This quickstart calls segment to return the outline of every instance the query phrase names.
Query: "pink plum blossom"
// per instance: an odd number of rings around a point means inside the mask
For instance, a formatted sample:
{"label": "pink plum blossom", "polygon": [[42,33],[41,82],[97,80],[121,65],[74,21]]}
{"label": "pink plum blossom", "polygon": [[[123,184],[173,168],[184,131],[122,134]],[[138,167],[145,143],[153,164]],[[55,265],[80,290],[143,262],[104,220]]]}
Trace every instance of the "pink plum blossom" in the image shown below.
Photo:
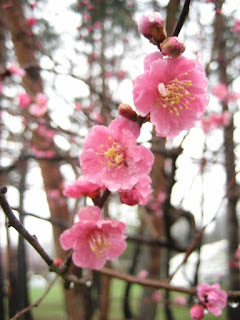
{"label": "pink plum blossom", "polygon": [[23,93],[18,95],[19,103],[20,107],[24,109],[25,108],[29,106],[32,101],[31,97],[26,93]]}
{"label": "pink plum blossom", "polygon": [[191,307],[190,311],[190,315],[192,319],[196,320],[200,320],[204,318],[204,307],[201,305],[193,305],[195,306]]}
{"label": "pink plum blossom", "polygon": [[86,22],[91,20],[91,15],[87,13],[83,15],[83,20]]}
{"label": "pink plum blossom", "polygon": [[24,69],[22,68],[21,68],[15,64],[13,63],[11,63],[8,69],[11,74],[15,74],[20,76],[21,77],[25,76],[26,73]]}
{"label": "pink plum blossom", "polygon": [[96,122],[94,123],[101,124],[105,121],[104,120],[100,113],[96,111],[95,111],[91,113],[91,118]]}
{"label": "pink plum blossom", "polygon": [[240,19],[235,19],[234,28],[233,26],[232,30],[234,33],[239,33],[240,31]]}
{"label": "pink plum blossom", "polygon": [[182,56],[175,58],[164,58],[160,52],[155,52],[146,56],[144,62],[144,73],[136,78],[134,83],[133,94],[134,103],[137,111],[143,116],[150,114],[150,121],[155,127],[157,136],[173,137],[179,134],[182,130],[189,129],[194,126],[195,122],[200,119],[205,111],[208,101],[208,97],[206,90],[208,82],[204,70],[198,61],[190,60]]}
{"label": "pink plum blossom", "polygon": [[112,192],[117,191],[120,189],[130,189],[134,187],[139,180],[150,172],[153,162],[153,155],[150,150],[143,146],[139,146],[135,143],[137,138],[136,133],[140,131],[138,124],[122,117],[119,117],[110,123],[109,127],[98,125],[93,127],[83,142],[83,151],[80,157],[80,163],[83,174],[88,176],[90,182],[103,184]]}
{"label": "pink plum blossom", "polygon": [[152,191],[151,186],[151,178],[148,176],[144,176],[146,177],[141,178],[133,188],[129,190],[122,190],[124,191],[119,190],[119,194],[121,202],[126,204],[129,205],[135,205],[137,204],[144,205],[148,202],[149,196],[150,195]]}
{"label": "pink plum blossom", "polygon": [[102,22],[100,21],[96,21],[94,24],[94,28],[97,29],[101,29],[102,27]]}
{"label": "pink plum blossom", "polygon": [[78,216],[79,218],[79,222],[75,223],[71,228],[63,232],[60,237],[60,243],[64,250],[68,250],[73,248],[73,254],[72,258],[75,265],[83,268],[98,269],[102,268],[106,261],[107,260],[114,260],[125,250],[126,246],[125,237],[123,234],[125,231],[125,224],[121,222],[108,219],[104,220],[100,208],[96,206],[91,206],[80,209]]}
{"label": "pink plum blossom", "polygon": [[215,95],[220,101],[222,101],[227,97],[228,93],[228,89],[227,85],[223,83],[220,83],[216,85],[212,88],[212,92],[214,96]]}
{"label": "pink plum blossom", "polygon": [[217,283],[213,285],[209,285],[205,283],[202,283],[197,286],[197,294],[200,301],[208,311],[212,313],[213,315],[218,316],[222,313],[221,309],[226,307],[227,303],[227,296],[226,292],[220,289],[220,285]]}
{"label": "pink plum blossom", "polygon": [[119,80],[120,80],[124,79],[126,72],[123,70],[119,70],[116,75]]}
{"label": "pink plum blossom", "polygon": [[238,92],[239,93],[234,92],[236,93],[229,93],[227,99],[228,102],[235,102],[240,99],[240,93]]}
{"label": "pink plum blossom", "polygon": [[95,184],[89,181],[88,180],[86,176],[81,176],[71,185],[66,185],[64,188],[63,194],[66,196],[74,198],[80,198],[78,197],[88,196],[92,198],[93,198],[99,195],[101,189],[104,189],[104,186],[97,184]]}

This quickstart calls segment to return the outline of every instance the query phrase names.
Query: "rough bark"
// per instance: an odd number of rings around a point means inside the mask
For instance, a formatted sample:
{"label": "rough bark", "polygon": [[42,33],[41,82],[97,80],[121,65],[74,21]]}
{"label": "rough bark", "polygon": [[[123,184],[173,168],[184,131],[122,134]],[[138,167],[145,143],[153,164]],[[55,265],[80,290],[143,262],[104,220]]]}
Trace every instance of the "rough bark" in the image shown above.
{"label": "rough bark", "polygon": [[[5,69],[4,68],[6,60],[6,56],[5,37],[5,29],[3,21],[3,16],[1,10],[0,11],[0,72]],[[0,319],[5,320],[4,298],[4,283],[3,281],[4,277],[3,272],[4,272],[2,260],[2,254],[1,245],[0,247]],[[1,158],[1,123],[2,125],[1,116],[1,98],[0,101],[0,160]],[[2,182],[2,177],[0,177],[1,179],[1,184]]]}
{"label": "rough bark", "polygon": [[[228,247],[229,269],[229,289],[234,290],[239,290],[240,288],[239,269],[234,267],[235,253],[238,247],[239,241],[239,232],[238,234],[239,227],[236,208],[237,206],[238,196],[233,193],[236,186],[236,181],[235,177],[236,173],[234,148],[235,148],[233,136],[234,130],[234,125],[232,120],[228,126],[224,128],[224,145],[225,165],[227,189],[227,229]],[[226,40],[224,37],[224,30],[225,26],[224,17],[221,15],[216,15],[215,28],[215,40],[214,47],[215,45],[217,55],[219,68],[218,67],[219,79],[221,83],[229,84],[229,79],[227,71],[227,63]],[[240,316],[240,306],[233,308],[228,305],[228,320],[237,320]],[[228,106],[226,102],[222,102],[223,111],[228,111]],[[217,3],[220,9],[224,1],[222,0]]]}
{"label": "rough bark", "polygon": [[[27,280],[27,276],[28,268],[27,264],[26,245],[23,237],[20,234],[19,236],[17,254],[17,297],[18,301],[17,302],[18,310],[22,309],[29,306],[29,298]],[[26,189],[26,185],[25,184],[26,180],[27,166],[27,160],[22,160],[19,165],[19,173],[21,177],[20,180],[19,190],[20,196],[19,210],[20,218],[19,218],[21,222],[24,226],[24,218],[23,214],[24,206],[23,208],[24,198],[24,193]],[[32,313],[29,311],[19,318],[25,320],[32,320],[33,318]]]}
{"label": "rough bark", "polygon": [[[161,276],[165,275],[164,273],[163,264],[160,265],[160,258],[163,262],[165,254],[165,250],[155,246],[152,246],[147,253],[148,256],[146,260],[150,264],[146,268],[149,272],[149,277],[157,279]],[[164,191],[166,187],[166,181],[164,173],[165,158],[161,155],[156,155],[151,174],[152,182],[152,187],[154,191],[154,197],[156,198],[160,190]],[[151,299],[154,289],[150,288],[144,288],[140,310],[140,313],[138,319],[141,320],[146,320],[144,319],[153,320],[155,317],[157,304]],[[145,225],[149,227],[147,232],[154,238],[160,238],[164,236],[164,222],[162,217],[158,217],[152,213],[150,216],[147,212],[143,217]],[[165,144],[165,139],[160,139],[156,142],[163,147]],[[153,148],[157,148],[159,145],[153,145]]]}
{"label": "rough bark", "polygon": [[[34,96],[39,92],[43,92],[43,85],[39,70],[38,64],[35,55],[34,44],[31,37],[28,36],[28,29],[23,11],[21,0],[15,0],[13,5],[7,10],[5,10],[7,24],[10,31],[15,52],[16,57],[20,66],[26,69],[26,75],[23,79],[23,84],[27,93],[30,95]],[[63,181],[61,176],[59,163],[53,161],[41,160],[38,162],[41,169],[45,190],[48,196],[48,190],[59,189]],[[78,320],[80,314],[84,314],[84,305],[83,301],[80,302],[79,297],[81,294],[80,289],[76,287],[71,290],[65,290],[65,297],[69,318],[72,320]],[[57,200],[48,199],[52,219],[53,218],[61,219],[67,223],[69,217],[67,204],[63,197],[60,202],[58,198]],[[62,249],[59,242],[59,237],[63,230],[61,227],[53,226],[53,231],[56,253],[59,258],[64,259],[66,254]],[[35,145],[41,149],[41,146],[39,138],[35,132],[33,132],[33,138]],[[1,5],[7,3],[7,1],[0,0]],[[85,319],[83,316],[81,319]]]}

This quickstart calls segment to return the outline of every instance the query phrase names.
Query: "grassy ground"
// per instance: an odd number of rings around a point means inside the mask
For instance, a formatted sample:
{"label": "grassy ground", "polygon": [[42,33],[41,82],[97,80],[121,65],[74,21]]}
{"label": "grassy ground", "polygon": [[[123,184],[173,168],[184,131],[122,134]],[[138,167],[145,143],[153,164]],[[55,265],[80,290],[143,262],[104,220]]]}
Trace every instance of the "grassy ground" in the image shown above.
{"label": "grassy ground", "polygon": [[[33,312],[35,320],[67,320],[64,308],[64,301],[60,282],[57,282],[42,302],[38,308],[34,308]],[[111,297],[110,315],[109,320],[124,320],[122,309],[122,295],[124,291],[124,282],[119,280],[112,280],[111,294],[112,298]],[[140,307],[142,290],[141,286],[133,285],[131,292],[131,302],[133,311],[137,314]],[[174,315],[174,319],[179,320],[190,320],[189,311],[189,307],[175,306],[172,308]],[[45,289],[36,288],[31,291],[31,300],[36,301],[40,297],[44,290]],[[162,303],[158,304],[157,315],[156,320],[164,320],[165,318]],[[227,319],[224,312],[223,315],[217,318],[209,314],[205,316],[204,320],[212,320],[214,319],[223,320]],[[94,320],[98,320],[99,318],[97,314],[95,314]],[[177,296],[178,295],[174,294],[173,298]]]}

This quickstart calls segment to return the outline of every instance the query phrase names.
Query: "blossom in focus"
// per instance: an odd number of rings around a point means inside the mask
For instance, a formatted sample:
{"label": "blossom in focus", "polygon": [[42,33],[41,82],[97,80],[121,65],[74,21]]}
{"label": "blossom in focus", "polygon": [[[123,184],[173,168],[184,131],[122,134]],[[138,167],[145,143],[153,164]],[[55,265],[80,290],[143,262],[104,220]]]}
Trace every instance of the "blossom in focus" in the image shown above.
{"label": "blossom in focus", "polygon": [[233,26],[232,30],[234,33],[239,33],[240,31],[240,19],[235,19],[234,28]]}
{"label": "blossom in focus", "polygon": [[102,268],[106,261],[107,260],[114,260],[125,250],[126,246],[125,237],[123,234],[125,231],[125,224],[121,222],[108,219],[104,220],[102,217],[102,213],[99,207],[95,206],[91,206],[80,209],[78,216],[79,218],[79,222],[75,223],[71,228],[64,231],[60,237],[60,243],[64,250],[68,250],[73,248],[73,253],[72,258],[75,265],[83,268],[98,269]]}
{"label": "blossom in focus", "polygon": [[151,186],[151,178],[148,176],[144,176],[146,177],[141,178],[132,189],[128,190],[119,190],[120,201],[128,205],[135,205],[137,204],[144,205],[148,202],[149,198],[149,194],[150,195],[152,191]]}
{"label": "blossom in focus", "polygon": [[138,24],[138,28],[140,33],[141,33],[153,43],[161,42],[165,39],[166,35],[165,27],[165,23],[161,16],[159,12],[153,12],[155,13],[143,14],[141,17]]}
{"label": "blossom in focus", "polygon": [[19,103],[20,107],[24,109],[25,108],[29,106],[32,101],[31,97],[27,94],[25,93],[20,94],[18,95]]}
{"label": "blossom in focus", "polygon": [[215,95],[220,101],[222,101],[227,97],[228,93],[228,89],[227,85],[223,83],[220,83],[218,84],[212,88],[212,92],[214,96]]}
{"label": "blossom in focus", "polygon": [[11,74],[15,74],[20,76],[21,77],[25,76],[26,73],[24,69],[20,68],[20,67],[13,63],[11,63],[8,69],[8,70]]}
{"label": "blossom in focus", "polygon": [[205,283],[204,283],[197,285],[197,294],[200,301],[205,307],[208,311],[212,313],[213,315],[218,316],[222,313],[222,309],[226,307],[227,303],[227,295],[225,291],[220,289],[220,285],[217,283],[213,285],[209,285]]}
{"label": "blossom in focus", "polygon": [[156,52],[146,56],[144,62],[144,73],[136,78],[133,89],[133,97],[136,110],[143,116],[147,116],[150,112],[150,121],[155,127],[157,137],[158,136],[173,137],[179,134],[182,130],[189,129],[194,126],[195,122],[200,119],[205,111],[208,101],[208,97],[206,90],[208,82],[204,70],[198,61],[190,60],[182,56],[175,58],[164,58],[160,52]]}
{"label": "blossom in focus", "polygon": [[139,180],[150,172],[153,162],[154,157],[151,151],[143,146],[139,146],[135,143],[141,129],[138,124],[122,117],[118,117],[107,127],[100,125],[94,126],[90,131],[88,135],[84,140],[83,145],[83,151],[80,157],[80,163],[83,174],[88,176],[89,181],[96,183],[105,185],[112,192],[117,191],[120,189],[130,189],[134,187]]}
{"label": "blossom in focus", "polygon": [[86,176],[81,176],[71,185],[66,185],[64,188],[63,194],[66,196],[74,198],[78,198],[80,197],[87,196],[91,198],[93,198],[99,195],[101,189],[104,189],[104,186],[97,184],[95,184],[89,181],[88,180]]}
{"label": "blossom in focus", "polygon": [[201,305],[193,305],[195,306],[191,307],[190,311],[190,315],[192,319],[197,320],[202,320],[200,319],[204,318],[204,307]]}

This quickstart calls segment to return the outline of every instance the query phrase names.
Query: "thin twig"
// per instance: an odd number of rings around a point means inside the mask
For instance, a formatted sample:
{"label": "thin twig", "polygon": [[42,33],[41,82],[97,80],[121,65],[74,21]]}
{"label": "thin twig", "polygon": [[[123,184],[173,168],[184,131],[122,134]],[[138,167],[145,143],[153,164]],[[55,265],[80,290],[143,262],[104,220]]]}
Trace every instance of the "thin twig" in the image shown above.
{"label": "thin twig", "polygon": [[9,320],[15,320],[19,318],[21,316],[35,307],[38,307],[39,305],[43,300],[51,289],[52,287],[55,283],[58,278],[58,276],[56,276],[48,285],[44,292],[43,293],[37,301],[36,301],[32,304],[18,312],[19,313],[15,314],[16,315]]}
{"label": "thin twig", "polygon": [[179,19],[175,28],[173,32],[173,36],[178,36],[178,34],[179,34],[184,23],[186,18],[187,17],[189,12],[189,8],[191,0],[185,0],[185,2],[181,13]]}

